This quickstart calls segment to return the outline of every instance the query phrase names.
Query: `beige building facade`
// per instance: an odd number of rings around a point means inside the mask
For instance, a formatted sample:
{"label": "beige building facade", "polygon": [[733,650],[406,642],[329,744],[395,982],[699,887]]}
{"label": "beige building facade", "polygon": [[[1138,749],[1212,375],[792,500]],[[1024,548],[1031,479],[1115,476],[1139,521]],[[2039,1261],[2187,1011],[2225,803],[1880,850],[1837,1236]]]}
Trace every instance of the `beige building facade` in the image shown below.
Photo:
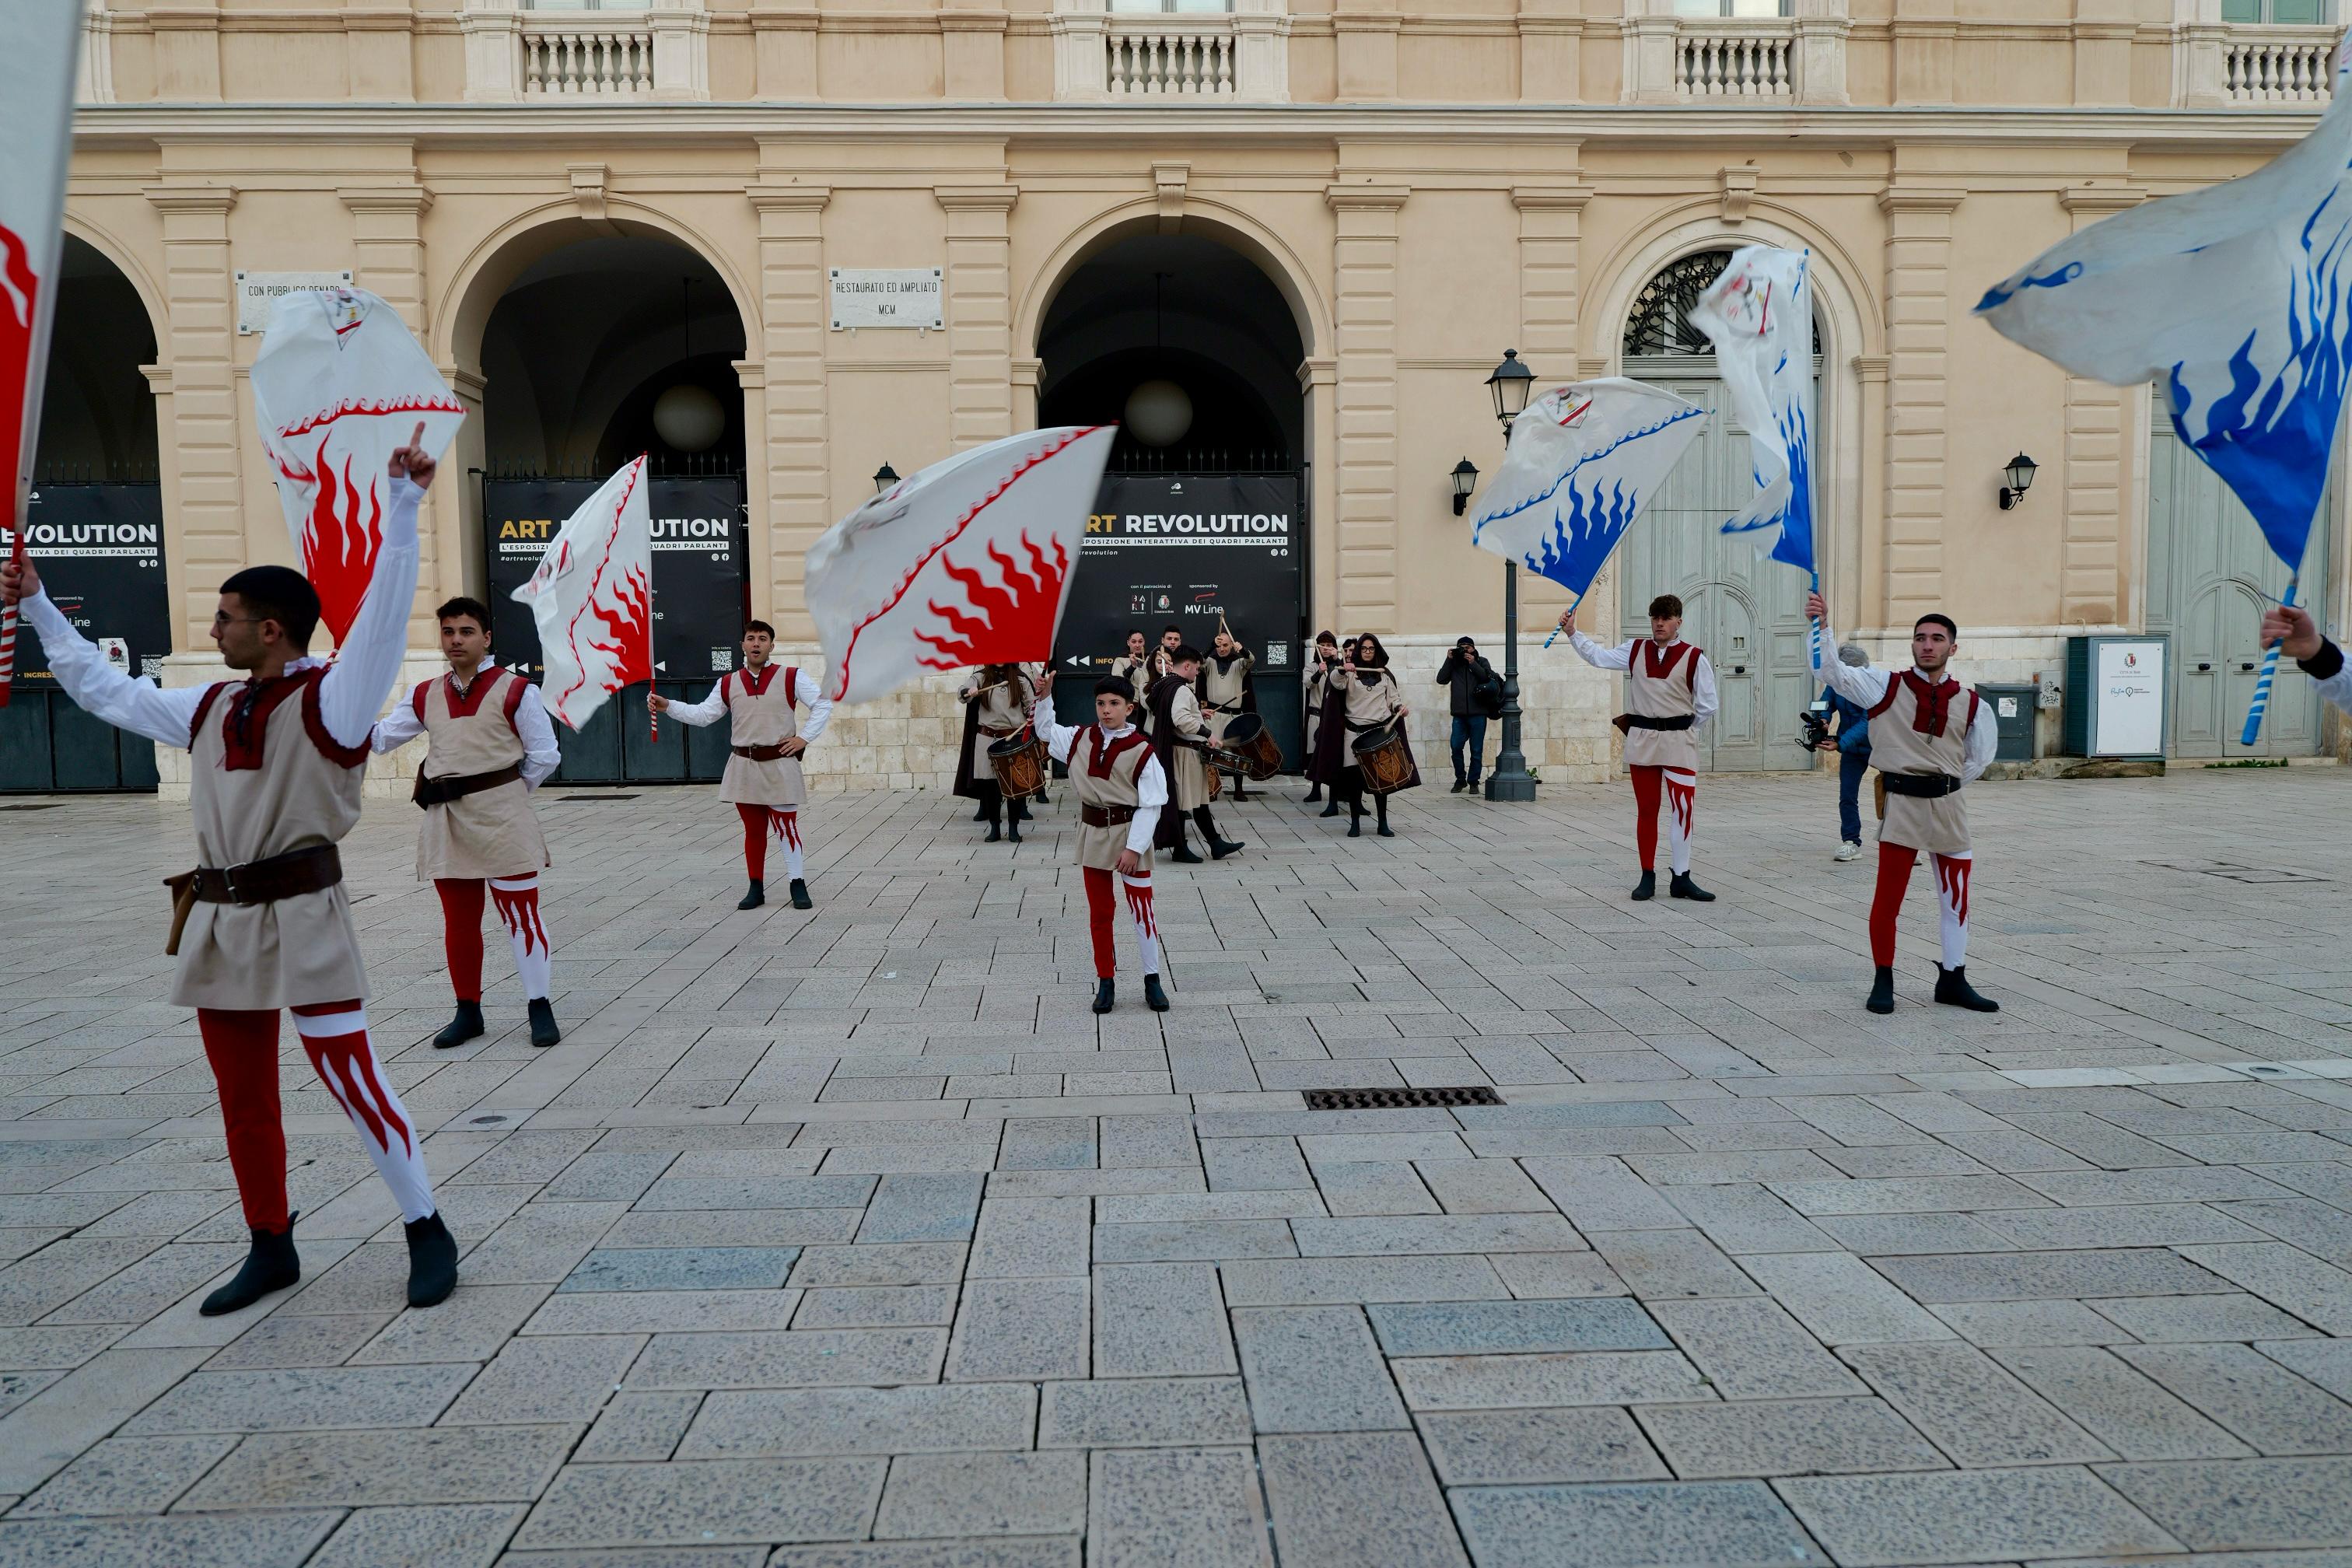
{"label": "beige building facade", "polygon": [[[2235,752],[2260,599],[2285,584],[2250,522],[2179,449],[2147,392],[2074,380],[1970,319],[1982,289],[2060,237],[2130,205],[2246,173],[2307,132],[2326,100],[2333,28],[2274,17],[2272,0],[1168,0],[1148,11],[1102,0],[659,0],[632,10],[476,0],[92,0],[67,220],[84,304],[61,315],[44,471],[130,473],[149,463],[161,494],[173,683],[207,679],[214,590],[240,563],[290,558],[247,380],[260,336],[238,330],[240,279],[342,273],[391,301],[474,410],[431,498],[413,648],[432,667],[434,603],[487,587],[499,541],[485,478],[589,471],[630,440],[661,386],[686,378],[712,393],[729,433],[709,462],[740,467],[748,607],[813,660],[802,554],[875,480],[1045,421],[1115,416],[1142,378],[1186,385],[1194,425],[1135,472],[1287,474],[1297,486],[1297,614],[1239,630],[1292,660],[1316,628],[1379,632],[1395,653],[1425,746],[1446,723],[1434,668],[1458,633],[1500,656],[1503,572],[1452,511],[1449,473],[1463,456],[1491,473],[1502,447],[1484,380],[1509,347],[1547,384],[1621,372],[1718,397],[1679,312],[1732,247],[1768,242],[1812,252],[1819,345],[1819,552],[1838,629],[1886,653],[1929,608],[1955,616],[1972,679],[2063,684],[2068,637],[2160,631],[2171,643],[2170,749],[2195,757]],[[1727,682],[1715,767],[1799,767],[1794,717],[1807,698],[1801,580],[1713,531],[1747,498],[1744,439],[1720,413],[1582,611],[1603,637],[1635,628],[1653,592],[1679,591]],[[1521,581],[1528,759],[1548,781],[1612,773],[1612,684],[1541,636],[1565,602],[1549,583]],[[941,787],[952,772],[960,717],[947,682],[835,719],[825,770],[856,786]],[[835,326],[835,271],[938,271],[940,324]],[[2330,504],[2302,589],[2333,621],[2346,611],[2342,508]],[[2294,681],[2262,750],[2310,753],[2331,741]],[[2040,468],[2020,506],[1999,506],[2002,468],[2023,451]],[[2061,709],[2047,710],[2036,744],[2057,751]]]}

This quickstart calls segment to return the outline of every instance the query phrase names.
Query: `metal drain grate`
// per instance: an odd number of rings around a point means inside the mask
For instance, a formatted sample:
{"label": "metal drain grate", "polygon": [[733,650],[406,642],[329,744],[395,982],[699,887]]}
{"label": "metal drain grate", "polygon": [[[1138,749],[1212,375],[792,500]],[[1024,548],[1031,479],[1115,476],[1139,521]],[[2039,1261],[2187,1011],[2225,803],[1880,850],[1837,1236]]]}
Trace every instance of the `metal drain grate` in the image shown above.
{"label": "metal drain grate", "polygon": [[1479,1086],[1429,1088],[1380,1088],[1340,1089],[1310,1089],[1303,1093],[1307,1108],[1314,1110],[1374,1110],[1465,1106],[1492,1106],[1504,1104],[1492,1087]]}

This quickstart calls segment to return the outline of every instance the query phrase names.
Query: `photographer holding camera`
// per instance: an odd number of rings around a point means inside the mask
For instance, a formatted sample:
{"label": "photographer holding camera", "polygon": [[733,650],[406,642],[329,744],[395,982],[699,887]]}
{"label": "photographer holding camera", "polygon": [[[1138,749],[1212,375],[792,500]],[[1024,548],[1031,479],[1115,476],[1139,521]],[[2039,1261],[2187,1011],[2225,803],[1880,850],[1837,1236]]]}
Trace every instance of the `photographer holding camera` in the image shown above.
{"label": "photographer holding camera", "polygon": [[[1803,720],[1806,743],[1813,749],[1836,752],[1840,758],[1840,844],[1832,858],[1847,863],[1860,857],[1862,836],[1859,808],[1859,789],[1872,760],[1867,710],[1825,686]],[[1858,646],[1848,643],[1837,649],[1840,662],[1852,668],[1866,668],[1869,657]]]}
{"label": "photographer holding camera", "polygon": [[1454,793],[1477,793],[1481,784],[1486,722],[1500,710],[1502,698],[1501,682],[1487,660],[1477,652],[1474,640],[1466,636],[1458,638],[1434,679],[1450,689],[1452,725],[1450,742],[1454,773]]}

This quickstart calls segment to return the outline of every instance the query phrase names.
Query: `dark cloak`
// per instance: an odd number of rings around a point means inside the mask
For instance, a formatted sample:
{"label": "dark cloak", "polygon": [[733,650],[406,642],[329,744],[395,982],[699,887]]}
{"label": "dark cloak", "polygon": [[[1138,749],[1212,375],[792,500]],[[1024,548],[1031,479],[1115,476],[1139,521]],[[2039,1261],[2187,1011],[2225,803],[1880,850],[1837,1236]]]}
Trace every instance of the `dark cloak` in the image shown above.
{"label": "dark cloak", "polygon": [[1147,697],[1150,723],[1148,736],[1166,773],[1170,800],[1160,815],[1154,843],[1159,848],[1173,849],[1181,843],[1182,823],[1192,808],[1179,809],[1174,759],[1178,746],[1191,744],[1197,754],[1198,745],[1180,739],[1172,717],[1173,696],[1187,684],[1181,677],[1172,673],[1160,678],[1150,688]]}
{"label": "dark cloak", "polygon": [[[1325,691],[1326,713],[1309,778],[1339,786],[1348,782],[1344,774],[1355,767],[1352,752],[1353,741],[1368,731],[1349,730],[1345,721],[1346,695],[1342,682],[1334,682]],[[1400,722],[1397,729],[1403,736],[1409,766],[1408,780],[1399,790],[1418,787],[1421,779],[1405,725]],[[1362,679],[1363,672],[1360,671],[1350,679]]]}
{"label": "dark cloak", "polygon": [[[958,766],[952,791],[955,795],[984,802],[1000,799],[1001,792],[994,773],[983,761],[976,773],[973,768],[974,741],[978,736],[982,699],[977,696],[966,701]],[[1024,671],[1015,677],[1028,691],[1033,701],[1036,694],[1034,683]]]}

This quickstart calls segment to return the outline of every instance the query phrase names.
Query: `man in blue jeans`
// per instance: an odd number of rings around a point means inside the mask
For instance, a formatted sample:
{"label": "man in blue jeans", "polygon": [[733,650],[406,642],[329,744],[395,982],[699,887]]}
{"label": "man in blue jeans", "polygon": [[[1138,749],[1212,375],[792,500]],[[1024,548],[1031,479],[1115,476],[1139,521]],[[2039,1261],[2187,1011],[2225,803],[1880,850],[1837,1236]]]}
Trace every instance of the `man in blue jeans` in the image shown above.
{"label": "man in blue jeans", "polygon": [[[1862,832],[1859,807],[1859,789],[1872,761],[1868,713],[1864,709],[1825,686],[1820,699],[1828,704],[1832,716],[1832,738],[1823,742],[1823,749],[1833,750],[1840,754],[1840,844],[1833,859],[1849,863],[1861,854]],[[1840,662],[1857,668],[1868,666],[1868,656],[1859,646],[1848,643],[1838,649]]]}
{"label": "man in blue jeans", "polygon": [[1485,738],[1495,674],[1489,662],[1477,654],[1473,638],[1461,637],[1438,672],[1435,682],[1450,687],[1451,749],[1454,775],[1453,793],[1477,792],[1482,779]]}

